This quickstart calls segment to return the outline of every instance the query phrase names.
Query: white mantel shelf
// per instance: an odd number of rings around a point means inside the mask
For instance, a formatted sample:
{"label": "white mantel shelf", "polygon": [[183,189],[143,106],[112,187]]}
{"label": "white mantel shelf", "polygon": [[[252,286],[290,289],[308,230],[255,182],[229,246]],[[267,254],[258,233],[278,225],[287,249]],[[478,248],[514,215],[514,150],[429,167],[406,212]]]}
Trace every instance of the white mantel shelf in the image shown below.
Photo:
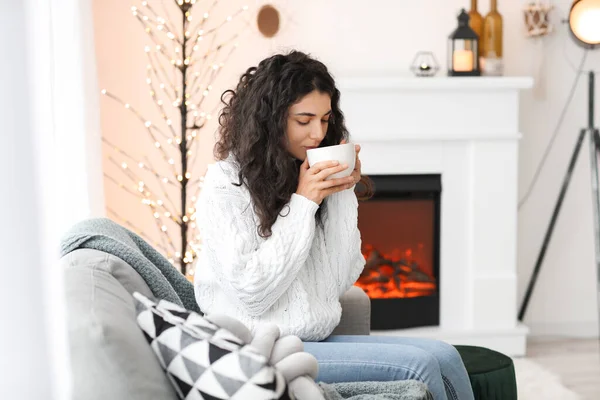
{"label": "white mantel shelf", "polygon": [[345,77],[336,79],[337,85],[342,89],[342,98],[346,90],[368,89],[369,90],[411,90],[415,89],[422,90],[501,90],[528,89],[532,87],[534,80],[530,77],[423,77],[382,76],[378,77],[369,76],[371,77]]}
{"label": "white mantel shelf", "polygon": [[436,327],[373,332],[373,334],[431,337],[448,341],[452,343],[485,346],[510,355],[525,355],[527,328],[517,322],[517,285],[516,262],[518,154],[518,142],[522,135],[519,129],[519,92],[533,87],[533,79],[526,77],[449,77],[427,78],[374,76],[368,77],[348,77],[338,80],[342,107],[352,142],[361,144],[362,171],[367,175],[440,174],[442,180],[440,242],[440,325]]}
{"label": "white mantel shelf", "polygon": [[362,145],[371,142],[387,143],[398,140],[418,142],[429,141],[514,141],[521,137],[519,130],[519,92],[532,87],[533,79],[529,77],[448,77],[430,78],[373,76],[375,77],[348,77],[338,80],[338,86],[341,93],[341,107],[346,117],[346,124],[351,134],[352,140]]}

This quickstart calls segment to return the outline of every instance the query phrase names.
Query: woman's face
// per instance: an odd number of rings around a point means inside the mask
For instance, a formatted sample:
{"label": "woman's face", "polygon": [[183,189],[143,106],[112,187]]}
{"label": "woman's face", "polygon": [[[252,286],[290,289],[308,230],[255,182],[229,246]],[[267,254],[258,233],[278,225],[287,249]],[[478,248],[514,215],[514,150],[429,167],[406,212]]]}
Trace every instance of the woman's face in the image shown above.
{"label": "woman's face", "polygon": [[329,95],[315,90],[304,97],[299,101],[291,106],[289,110],[287,124],[287,137],[288,141],[286,147],[289,153],[297,159],[303,161],[305,160],[307,150],[318,147],[321,142],[324,138],[327,132],[331,110],[331,99]]}

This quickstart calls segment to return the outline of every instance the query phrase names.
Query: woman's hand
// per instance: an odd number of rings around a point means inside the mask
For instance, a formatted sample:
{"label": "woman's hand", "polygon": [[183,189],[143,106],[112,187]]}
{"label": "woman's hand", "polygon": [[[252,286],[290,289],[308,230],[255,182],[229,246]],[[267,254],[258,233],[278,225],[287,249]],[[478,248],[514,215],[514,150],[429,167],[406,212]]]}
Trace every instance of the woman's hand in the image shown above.
{"label": "woman's hand", "polygon": [[324,198],[334,193],[342,191],[351,188],[355,183],[355,177],[353,176],[328,180],[324,180],[331,175],[349,168],[347,164],[340,165],[338,161],[328,161],[317,163],[309,168],[308,159],[301,164],[298,187],[296,193],[320,205]]}
{"label": "woman's hand", "polygon": [[[359,153],[361,149],[361,145],[355,145],[356,158],[355,163],[355,167],[351,175],[354,179],[354,184],[356,184],[360,181],[361,177],[361,162],[359,158]],[[347,143],[346,139],[342,140],[341,144],[343,144]]]}

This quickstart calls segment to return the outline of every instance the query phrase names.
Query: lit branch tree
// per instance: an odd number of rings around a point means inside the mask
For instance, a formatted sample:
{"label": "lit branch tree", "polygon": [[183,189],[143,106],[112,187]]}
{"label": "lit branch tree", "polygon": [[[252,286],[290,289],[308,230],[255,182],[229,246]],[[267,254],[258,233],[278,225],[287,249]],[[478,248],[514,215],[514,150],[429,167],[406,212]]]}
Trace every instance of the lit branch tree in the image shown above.
{"label": "lit branch tree", "polygon": [[215,101],[211,110],[205,100],[211,93],[213,83],[237,46],[238,33],[231,33],[225,38],[219,37],[225,26],[249,7],[243,7],[209,27],[209,22],[215,19],[210,17],[219,1],[214,0],[208,9],[197,10],[196,0],[174,0],[174,8],[178,15],[176,24],[170,19],[166,1],[142,1],[140,7],[132,7],[133,16],[140,22],[152,44],[144,47],[147,58],[146,79],[151,97],[160,114],[160,121],[153,122],[132,106],[106,90],[102,90],[102,94],[119,103],[139,119],[145,136],[154,144],[155,153],[138,159],[132,152],[120,148],[105,138],[104,143],[112,149],[113,155],[108,156],[109,162],[117,165],[122,174],[121,179],[105,174],[106,179],[141,200],[152,216],[159,232],[160,242],[156,243],[144,232],[136,228],[136,224],[121,217],[117,210],[109,209],[109,214],[127,225],[153,244],[174,264],[178,264],[181,272],[185,275],[196,256],[194,249],[199,236],[196,228],[194,204],[202,185],[202,179],[194,170],[198,156],[198,135],[217,110],[219,102]]}

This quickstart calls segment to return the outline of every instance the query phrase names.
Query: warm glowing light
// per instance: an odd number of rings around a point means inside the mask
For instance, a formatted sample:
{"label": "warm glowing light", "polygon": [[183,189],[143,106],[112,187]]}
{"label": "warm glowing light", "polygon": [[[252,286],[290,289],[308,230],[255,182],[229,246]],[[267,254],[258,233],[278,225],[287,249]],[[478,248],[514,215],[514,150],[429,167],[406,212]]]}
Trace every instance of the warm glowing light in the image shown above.
{"label": "warm glowing light", "polygon": [[573,4],[569,17],[569,25],[571,30],[576,37],[584,43],[590,45],[596,45],[600,44],[600,0],[581,0]]}
{"label": "warm glowing light", "polygon": [[426,272],[422,261],[415,257],[413,249],[407,249],[403,251],[396,250],[390,254],[382,254],[371,246],[365,244],[364,253],[367,263],[363,272],[355,285],[360,287],[367,293],[370,298],[400,298],[428,296],[436,293],[437,285],[435,279]]}
{"label": "warm glowing light", "polygon": [[[196,273],[193,266],[200,248],[200,236],[197,231],[196,210],[190,203],[195,204],[197,197],[188,192],[188,199],[181,210],[173,203],[169,186],[183,188],[183,182],[189,183],[190,191],[200,191],[202,178],[194,171],[176,167],[181,162],[185,167],[185,160],[191,160],[199,153],[191,148],[191,144],[204,132],[199,130],[212,116],[202,111],[200,101],[211,93],[214,80],[218,72],[222,71],[228,58],[219,56],[226,45],[232,45],[233,41],[221,43],[213,42],[212,37],[221,37],[215,32],[227,22],[231,22],[240,12],[249,10],[249,6],[243,4],[230,15],[226,14],[214,15],[216,27],[201,29],[210,13],[198,10],[196,18],[192,17],[192,6],[198,0],[177,0],[180,24],[174,24],[158,15],[147,0],[139,0],[140,9],[135,6],[130,8],[133,15],[142,24],[142,28],[148,35],[150,42],[141,46],[146,54],[146,74],[144,78],[148,86],[145,95],[149,93],[155,105],[159,107],[162,121],[150,121],[143,113],[144,107],[124,101],[112,92],[102,89],[101,93],[131,112],[147,129],[146,134],[160,153],[140,157],[133,152],[129,154],[111,144],[109,145],[124,158],[111,159],[129,180],[123,183],[113,180],[121,188],[136,195],[142,204],[149,207],[159,231],[168,244],[151,237],[145,238],[158,248],[173,265],[179,264],[188,279]],[[177,253],[174,246],[178,246],[177,236],[183,223],[188,226],[188,242]],[[125,219],[135,231],[144,236],[144,232]],[[152,193],[145,183],[147,176],[153,178],[147,182],[152,188]],[[163,218],[169,219],[176,223],[172,226]],[[207,34],[211,35],[209,40],[201,42]],[[145,164],[146,160],[150,164],[156,162],[156,167]],[[136,164],[140,170],[131,170]],[[158,197],[164,198],[168,207]],[[204,48],[204,44],[215,47]],[[186,86],[188,90],[182,90],[182,85]],[[151,180],[158,184],[158,189]]]}

